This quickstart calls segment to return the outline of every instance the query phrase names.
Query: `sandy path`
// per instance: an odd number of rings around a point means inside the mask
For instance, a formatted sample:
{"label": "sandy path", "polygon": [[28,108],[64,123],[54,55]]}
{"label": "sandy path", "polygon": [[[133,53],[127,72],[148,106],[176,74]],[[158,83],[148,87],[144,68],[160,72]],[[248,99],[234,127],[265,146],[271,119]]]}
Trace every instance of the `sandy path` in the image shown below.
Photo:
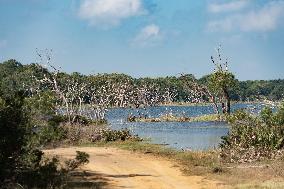
{"label": "sandy path", "polygon": [[210,188],[218,188],[218,183],[204,179],[203,177],[195,176],[184,176],[178,168],[171,162],[145,154],[140,154],[114,148],[92,147],[87,147],[77,148],[74,147],[70,148],[61,148],[45,151],[46,154],[57,155],[64,158],[69,158],[74,157],[76,151],[82,151],[87,152],[90,156],[90,163],[82,167],[82,170],[93,174],[88,174],[87,179],[90,180],[103,179],[107,184],[102,188],[112,188],[110,189],[123,188],[148,189],[187,189]]}

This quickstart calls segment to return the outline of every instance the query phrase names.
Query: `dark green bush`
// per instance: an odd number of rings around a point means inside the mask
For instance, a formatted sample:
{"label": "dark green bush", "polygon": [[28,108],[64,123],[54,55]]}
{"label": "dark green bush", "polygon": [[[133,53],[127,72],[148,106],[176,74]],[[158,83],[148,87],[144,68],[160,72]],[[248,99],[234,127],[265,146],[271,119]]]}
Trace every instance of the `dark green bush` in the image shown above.
{"label": "dark green bush", "polygon": [[61,124],[62,123],[68,122],[68,117],[63,115],[54,115],[49,119],[48,120],[48,124],[51,126],[57,126]]}
{"label": "dark green bush", "polygon": [[[34,125],[31,130],[32,130],[32,135],[29,136],[29,140],[27,142],[29,146],[38,147],[55,146],[60,142],[67,138],[67,132],[62,126],[61,128],[61,123],[65,120],[63,116],[59,116],[55,115],[54,116],[50,116],[50,117],[47,121],[43,122],[44,121],[40,122],[43,124],[39,125]],[[32,123],[34,124],[34,120]]]}
{"label": "dark green bush", "polygon": [[89,163],[89,159],[88,161],[89,157],[89,154],[85,153],[86,152],[76,151],[76,158],[75,158],[79,163],[80,164],[84,164]]}
{"label": "dark green bush", "polygon": [[131,134],[130,130],[126,129],[118,130],[104,129],[100,129],[98,133],[101,139],[102,140],[107,142],[112,141],[116,141],[121,140],[119,141],[134,140],[141,140],[138,136],[134,135]]}
{"label": "dark green bush", "polygon": [[53,157],[52,159],[46,159],[41,162],[42,160],[38,162],[36,162],[37,165],[33,167],[25,167],[27,168],[21,170],[17,176],[16,181],[24,188],[40,188],[44,189],[51,188],[58,188],[63,186],[66,184],[68,173],[65,169],[58,169],[59,165],[59,161],[57,158]]}
{"label": "dark green bush", "polygon": [[[26,109],[23,93],[19,93],[9,97],[2,97],[0,92],[0,188],[8,189],[15,188],[27,189],[34,188],[62,188],[66,184],[70,170],[68,165],[63,166],[59,164],[59,160],[54,157],[50,159],[44,159],[43,152],[37,149],[37,145],[43,143],[51,141],[55,139],[60,139],[61,135],[55,128],[53,124],[36,131],[30,118],[31,114]],[[88,154],[79,151],[74,161],[77,164],[72,166],[72,170],[83,164],[88,162]],[[39,140],[39,143],[34,141],[35,139]]]}
{"label": "dark green bush", "polygon": [[25,153],[24,145],[25,145],[27,129],[29,121],[29,118],[23,110],[23,94],[19,94],[5,99],[0,97],[0,183],[4,181],[13,177],[16,173],[16,168],[18,167],[20,157]]}
{"label": "dark green bush", "polygon": [[40,188],[44,189],[62,188],[66,188],[69,178],[69,173],[80,166],[89,162],[88,157],[89,159],[89,154],[83,152],[77,151],[74,159],[67,160],[64,165],[60,164],[60,161],[55,157],[43,159],[43,153],[38,150],[35,154],[36,159],[31,160],[29,166],[21,170],[17,176],[17,182],[24,188]]}
{"label": "dark green bush", "polygon": [[42,126],[34,137],[34,143],[36,143],[36,145],[44,146],[51,145],[55,144],[64,140],[65,138],[66,140],[66,132],[63,128],[58,125],[59,126],[54,126],[48,125],[46,126]]}
{"label": "dark green bush", "polygon": [[68,159],[65,163],[67,167],[68,170],[73,170],[84,164],[90,163],[89,162],[89,154],[88,154],[84,152],[78,151],[76,151],[76,155],[75,159],[69,160]]}
{"label": "dark green bush", "polygon": [[107,120],[106,119],[94,120],[88,118],[84,116],[78,115],[76,115],[73,120],[73,123],[85,125],[92,125],[90,124],[98,125],[102,125],[107,124]]}

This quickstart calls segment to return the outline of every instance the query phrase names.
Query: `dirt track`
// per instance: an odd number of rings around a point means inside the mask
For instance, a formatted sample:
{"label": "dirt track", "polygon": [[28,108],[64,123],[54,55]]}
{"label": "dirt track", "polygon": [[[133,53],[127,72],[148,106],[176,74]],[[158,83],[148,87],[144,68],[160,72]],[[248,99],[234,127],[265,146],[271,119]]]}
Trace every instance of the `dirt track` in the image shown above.
{"label": "dirt track", "polygon": [[218,183],[204,179],[203,177],[193,176],[183,176],[178,167],[171,162],[145,154],[134,153],[114,148],[93,147],[73,148],[61,148],[45,151],[46,154],[58,155],[63,158],[70,158],[74,157],[76,151],[82,151],[87,152],[90,156],[90,163],[80,168],[87,173],[86,179],[90,181],[99,181],[105,184],[101,188],[109,188],[113,189],[120,188],[149,189],[187,189],[210,188],[218,188]]}

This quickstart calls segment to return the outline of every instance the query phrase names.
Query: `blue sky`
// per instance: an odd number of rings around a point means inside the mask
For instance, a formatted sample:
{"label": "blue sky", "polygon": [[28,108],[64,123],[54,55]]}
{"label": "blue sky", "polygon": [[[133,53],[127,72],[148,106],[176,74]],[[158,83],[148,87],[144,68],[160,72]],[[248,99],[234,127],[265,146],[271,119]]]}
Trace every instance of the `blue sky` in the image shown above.
{"label": "blue sky", "polygon": [[229,59],[231,71],[241,80],[254,79],[273,79],[284,78],[284,0],[169,0],[0,0],[0,62],[13,58],[25,64],[37,61],[36,49],[53,49],[54,64],[61,66],[64,71],[71,72],[76,71],[86,74],[119,72],[129,74],[135,77],[173,75],[177,76],[183,73],[191,73],[199,77],[209,73],[213,70],[213,65],[210,61],[210,56],[215,54],[215,48],[222,43],[224,57]]}

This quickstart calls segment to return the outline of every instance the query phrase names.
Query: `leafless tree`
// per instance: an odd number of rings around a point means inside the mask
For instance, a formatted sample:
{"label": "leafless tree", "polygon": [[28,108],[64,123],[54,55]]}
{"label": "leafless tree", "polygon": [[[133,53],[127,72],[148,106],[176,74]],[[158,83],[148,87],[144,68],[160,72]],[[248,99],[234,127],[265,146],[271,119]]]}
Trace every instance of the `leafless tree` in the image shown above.
{"label": "leafless tree", "polygon": [[[41,51],[37,50],[37,54],[39,59],[39,64],[46,68],[51,72],[47,73],[43,73],[43,77],[40,79],[34,77],[36,82],[39,87],[36,88],[43,90],[48,88],[53,92],[57,99],[58,111],[63,111],[67,116],[69,122],[74,122],[77,115],[82,115],[82,109],[83,101],[84,97],[87,92],[88,84],[81,82],[77,79],[70,76],[64,76],[60,69],[55,66],[52,61],[52,50],[45,49],[47,50]],[[66,79],[62,82],[62,78]]]}
{"label": "leafless tree", "polygon": [[195,78],[191,78],[189,79],[183,75],[181,78],[183,80],[184,84],[184,89],[188,92],[189,96],[189,100],[190,102],[195,103],[206,102],[207,100],[208,99],[210,103],[212,103],[213,108],[216,114],[219,114],[218,104],[217,102],[218,98],[210,91],[206,85],[200,84],[198,82]]}

